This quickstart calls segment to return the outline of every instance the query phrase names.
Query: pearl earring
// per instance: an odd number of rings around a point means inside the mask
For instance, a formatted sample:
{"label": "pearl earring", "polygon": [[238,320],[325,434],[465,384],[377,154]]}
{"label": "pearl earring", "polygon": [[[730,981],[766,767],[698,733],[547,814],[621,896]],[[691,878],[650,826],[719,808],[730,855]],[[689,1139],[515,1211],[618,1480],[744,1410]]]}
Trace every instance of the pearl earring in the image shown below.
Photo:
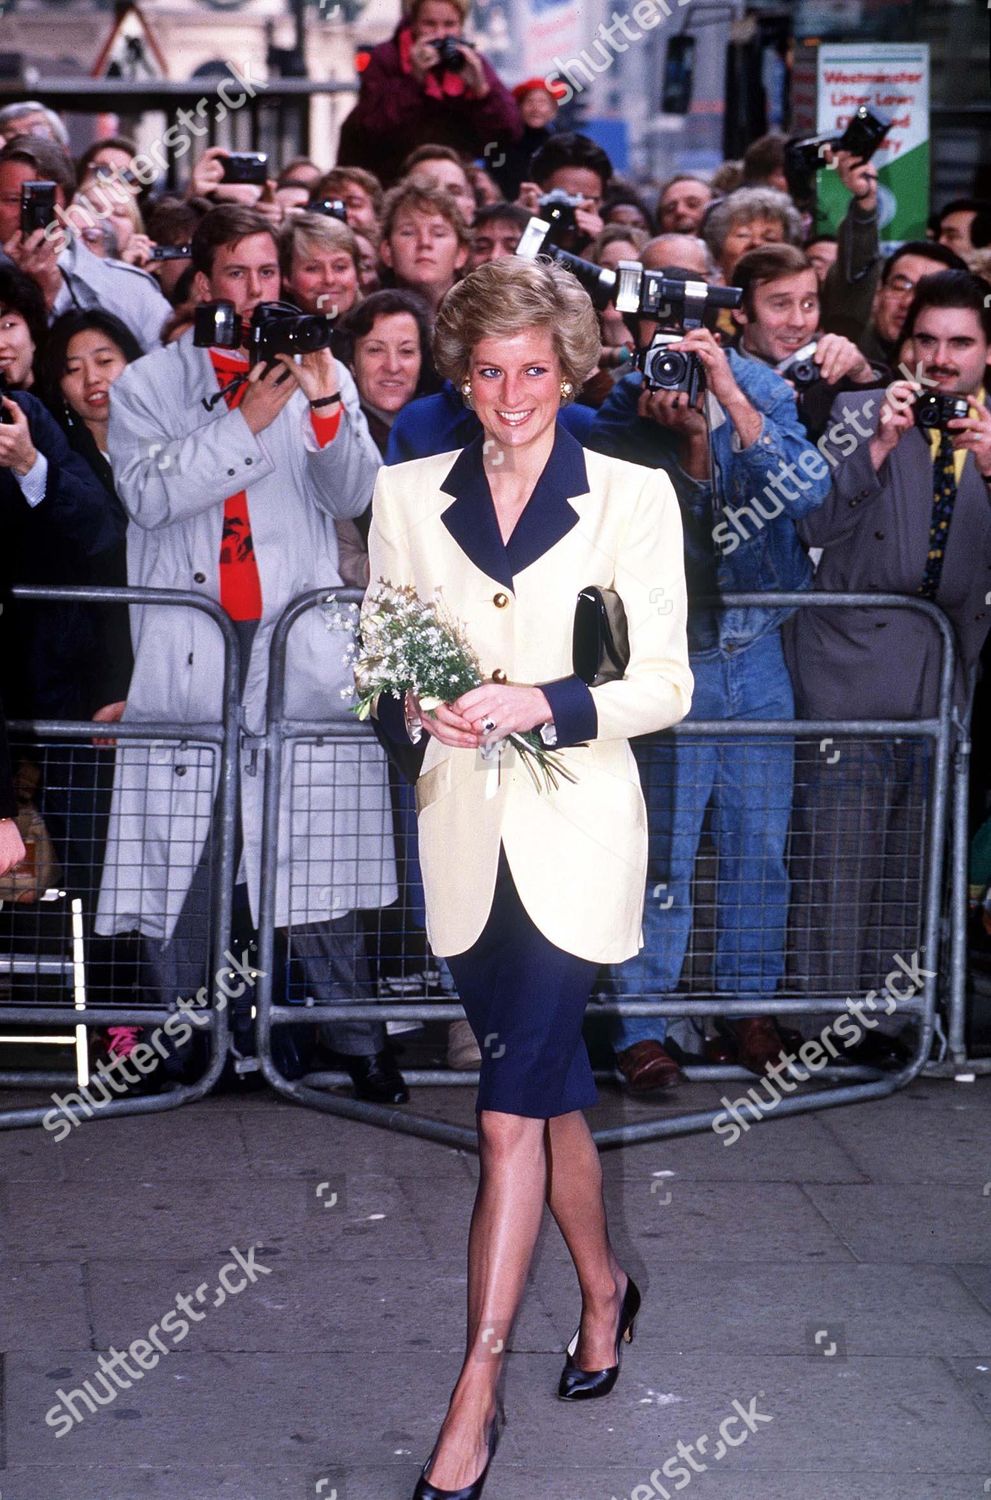
{"label": "pearl earring", "polygon": [[465,379],[460,388],[464,403],[469,409],[472,409],[472,403],[471,399],[472,389],[471,382]]}
{"label": "pearl earring", "polygon": [[570,399],[573,394],[574,389],[573,384],[569,381],[565,380],[561,382],[560,393],[562,401],[566,401]]}

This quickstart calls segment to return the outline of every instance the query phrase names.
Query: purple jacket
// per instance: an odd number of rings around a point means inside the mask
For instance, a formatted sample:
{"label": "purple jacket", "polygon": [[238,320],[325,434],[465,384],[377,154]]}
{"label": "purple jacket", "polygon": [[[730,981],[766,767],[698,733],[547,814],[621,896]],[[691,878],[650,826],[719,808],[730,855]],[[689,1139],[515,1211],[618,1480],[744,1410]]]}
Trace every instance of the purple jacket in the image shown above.
{"label": "purple jacket", "polygon": [[524,130],[515,100],[483,57],[482,63],[490,91],[483,100],[463,94],[434,97],[402,66],[399,41],[402,25],[390,40],[374,48],[362,77],[358,103],[342,124],[338,165],[358,165],[376,174],[385,187],[397,181],[402,162],[409,153],[424,143],[446,145],[471,158],[483,156],[487,144],[516,143]]}

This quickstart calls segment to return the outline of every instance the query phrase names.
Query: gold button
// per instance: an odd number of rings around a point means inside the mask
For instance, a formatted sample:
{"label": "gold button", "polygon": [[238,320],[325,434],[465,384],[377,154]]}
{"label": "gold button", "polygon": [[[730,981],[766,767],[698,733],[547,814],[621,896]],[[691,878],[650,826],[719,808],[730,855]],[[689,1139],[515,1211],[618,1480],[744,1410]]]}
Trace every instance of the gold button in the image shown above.
{"label": "gold button", "polygon": [[507,606],[509,600],[507,595],[502,592],[498,592],[493,598],[493,602],[496,607],[501,609]]}
{"label": "gold button", "polygon": [[501,684],[506,683],[507,679],[505,672],[501,669],[495,669],[492,674],[492,682]]}

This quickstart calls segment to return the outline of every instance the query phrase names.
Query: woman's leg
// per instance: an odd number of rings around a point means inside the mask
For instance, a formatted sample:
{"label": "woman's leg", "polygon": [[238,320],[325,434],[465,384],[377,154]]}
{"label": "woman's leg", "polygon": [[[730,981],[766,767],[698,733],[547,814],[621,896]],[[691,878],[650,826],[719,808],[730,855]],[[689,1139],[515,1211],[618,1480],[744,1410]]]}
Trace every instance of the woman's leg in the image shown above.
{"label": "woman's leg", "polygon": [[608,1368],[615,1363],[616,1330],[627,1280],[610,1244],[603,1193],[600,1157],[582,1111],[576,1111],[548,1120],[546,1128],[547,1156],[547,1201],[576,1267],[582,1298],[581,1334],[574,1360],[581,1369],[594,1370]]}
{"label": "woman's leg", "polygon": [[485,1109],[479,1113],[480,1175],[469,1235],[468,1258],[468,1322],[465,1358],[426,1478],[439,1489],[457,1489],[472,1483],[486,1464],[486,1433],[495,1411],[497,1384],[510,1331],[520,1304],[542,1216],[546,1186],[545,1121]]}

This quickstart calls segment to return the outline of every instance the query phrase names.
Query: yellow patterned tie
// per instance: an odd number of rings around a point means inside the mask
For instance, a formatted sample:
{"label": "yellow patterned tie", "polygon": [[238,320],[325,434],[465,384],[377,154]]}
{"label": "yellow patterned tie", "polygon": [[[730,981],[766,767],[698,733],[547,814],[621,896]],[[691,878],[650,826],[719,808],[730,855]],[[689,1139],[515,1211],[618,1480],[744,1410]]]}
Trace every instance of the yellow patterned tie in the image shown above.
{"label": "yellow patterned tie", "polygon": [[933,504],[931,516],[927,557],[923,580],[918,592],[922,597],[932,600],[936,597],[940,584],[945,552],[957,491],[954,456],[953,435],[945,431],[941,435],[939,448],[933,463]]}

